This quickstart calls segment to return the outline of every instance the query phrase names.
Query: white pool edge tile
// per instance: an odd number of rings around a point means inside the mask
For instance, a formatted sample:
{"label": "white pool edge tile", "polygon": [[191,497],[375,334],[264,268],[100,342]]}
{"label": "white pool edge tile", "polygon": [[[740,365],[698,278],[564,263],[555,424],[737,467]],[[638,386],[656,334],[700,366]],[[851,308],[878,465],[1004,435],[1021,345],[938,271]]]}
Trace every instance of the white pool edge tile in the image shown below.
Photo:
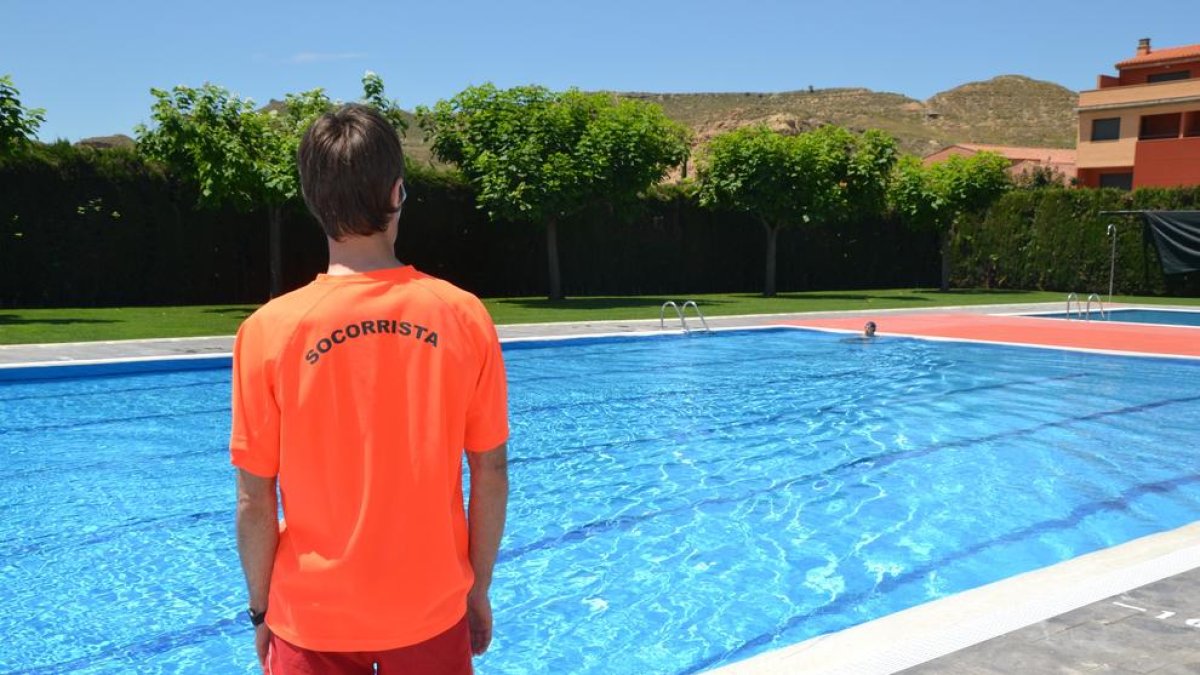
{"label": "white pool edge tile", "polygon": [[799,673],[829,675],[883,675],[903,670],[1121,593],[1200,567],[1200,521],[1177,529],[1148,536],[904,610],[873,621],[762,654],[709,672],[724,675],[771,675]]}

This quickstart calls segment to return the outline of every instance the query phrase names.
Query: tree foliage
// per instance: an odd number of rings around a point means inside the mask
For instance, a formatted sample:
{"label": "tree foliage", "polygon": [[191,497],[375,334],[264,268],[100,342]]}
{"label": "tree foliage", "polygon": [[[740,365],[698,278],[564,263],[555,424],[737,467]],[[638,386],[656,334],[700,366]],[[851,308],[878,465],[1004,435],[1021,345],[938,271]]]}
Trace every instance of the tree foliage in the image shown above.
{"label": "tree foliage", "polygon": [[968,157],[956,155],[926,167],[918,157],[906,156],[897,164],[889,193],[889,200],[894,211],[910,225],[946,231],[963,215],[985,209],[1013,185],[1008,173],[1009,163],[1002,155],[989,152],[982,152]]}
{"label": "tree foliage", "polygon": [[477,204],[494,219],[546,223],[551,298],[562,298],[557,259],[556,230],[558,222],[597,202],[616,204],[631,202],[644,190],[661,180],[669,169],[683,161],[687,151],[687,131],[666,117],[656,105],[600,93],[554,92],[539,86],[523,86],[502,90],[487,84],[469,88],[431,108],[417,108],[418,122],[432,140],[432,150],[437,159],[457,165],[477,191]]}
{"label": "tree foliage", "polygon": [[844,128],[830,125],[797,135],[783,135],[764,126],[748,126],[714,137],[700,156],[699,199],[704,205],[753,214],[764,226],[767,237],[767,250],[764,295],[775,295],[776,238],[781,229],[813,223],[832,223],[877,214],[885,202],[889,175],[897,155],[897,142],[884,132],[872,130],[857,136]]}
{"label": "tree foliage", "polygon": [[36,134],[38,129],[45,118],[45,110],[38,108],[28,108],[23,106],[20,100],[20,93],[9,75],[0,75],[0,158],[11,155],[28,144]]}
{"label": "tree foliage", "polygon": [[147,158],[161,162],[182,178],[197,185],[202,205],[213,207],[226,204],[250,210],[268,200],[264,167],[273,153],[268,150],[267,116],[257,111],[253,100],[241,98],[216,85],[207,83],[199,87],[176,86],[170,91],[152,88],[151,93],[155,100],[151,114],[155,127],[140,125],[136,128],[138,148]]}
{"label": "tree foliage", "polygon": [[408,129],[408,122],[398,102],[385,96],[385,87],[382,77],[372,71],[367,71],[361,81],[364,93],[362,102],[375,108],[388,120],[402,137]]}
{"label": "tree foliage", "polygon": [[[270,227],[272,295],[281,292],[280,208],[300,195],[296,155],[302,135],[315,118],[337,105],[319,88],[286,96],[282,105],[257,109],[252,99],[244,99],[217,85],[207,83],[199,87],[177,86],[170,90],[151,89],[155,102],[152,108],[153,127],[137,126],[138,150],[149,158],[163,163],[175,174],[198,187],[200,205],[210,207],[231,206],[242,211],[267,207]],[[384,97],[382,79],[370,71],[363,76],[364,101],[379,108],[400,132],[407,128],[397,105]]]}
{"label": "tree foliage", "polygon": [[942,263],[941,290],[948,290],[952,265],[951,254],[951,242],[955,225],[968,214],[983,211],[1012,187],[1008,160],[996,153],[982,152],[971,156],[954,155],[943,161],[927,166],[918,158],[909,156],[897,164],[889,191],[889,201],[894,212],[910,226],[935,230],[941,235]]}

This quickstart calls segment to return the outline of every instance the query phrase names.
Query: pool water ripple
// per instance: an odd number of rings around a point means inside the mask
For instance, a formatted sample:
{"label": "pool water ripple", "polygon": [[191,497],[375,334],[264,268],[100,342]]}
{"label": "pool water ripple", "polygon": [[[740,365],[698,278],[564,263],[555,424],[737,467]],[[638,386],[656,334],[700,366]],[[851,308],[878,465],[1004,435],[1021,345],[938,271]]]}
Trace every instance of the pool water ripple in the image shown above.
{"label": "pool water ripple", "polygon": [[[565,341],[506,346],[512,413],[510,518],[494,585],[497,631],[492,650],[476,663],[480,673],[691,673],[870,619],[970,587],[1196,520],[1200,502],[1193,434],[1180,421],[1195,418],[1200,401],[1178,387],[1199,372],[1194,362],[882,338],[867,343],[806,331],[778,330],[704,336]],[[254,672],[250,631],[239,616],[245,598],[233,537],[232,473],[227,459],[229,380],[224,370],[189,371],[0,384],[0,540],[0,672]]]}

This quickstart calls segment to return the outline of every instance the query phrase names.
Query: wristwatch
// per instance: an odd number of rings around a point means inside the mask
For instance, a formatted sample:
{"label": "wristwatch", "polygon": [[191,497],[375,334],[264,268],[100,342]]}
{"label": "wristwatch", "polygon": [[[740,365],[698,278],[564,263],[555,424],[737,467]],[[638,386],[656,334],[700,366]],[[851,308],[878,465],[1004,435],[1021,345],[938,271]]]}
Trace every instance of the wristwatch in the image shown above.
{"label": "wristwatch", "polygon": [[246,612],[253,627],[258,627],[264,623],[267,611],[265,607],[261,612],[249,607]]}

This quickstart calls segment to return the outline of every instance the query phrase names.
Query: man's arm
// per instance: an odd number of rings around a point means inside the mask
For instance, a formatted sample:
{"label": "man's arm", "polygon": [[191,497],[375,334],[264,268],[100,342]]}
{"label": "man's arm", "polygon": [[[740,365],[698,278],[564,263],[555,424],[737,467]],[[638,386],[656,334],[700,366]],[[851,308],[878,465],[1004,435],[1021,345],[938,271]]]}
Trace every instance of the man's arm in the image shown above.
{"label": "man's arm", "polygon": [[495,449],[485,452],[467,452],[470,477],[470,493],[468,509],[469,557],[476,579],[468,597],[468,616],[470,627],[472,652],[477,655],[484,653],[490,643],[492,635],[492,614],[488,593],[505,523],[508,492],[506,445],[502,444]]}
{"label": "man's arm", "polygon": [[[271,577],[279,532],[275,478],[262,478],[239,468],[237,483],[238,496],[236,521],[238,550],[249,592],[249,607],[259,612],[266,611]],[[269,633],[265,623],[256,628],[256,645],[260,662],[265,660]]]}

